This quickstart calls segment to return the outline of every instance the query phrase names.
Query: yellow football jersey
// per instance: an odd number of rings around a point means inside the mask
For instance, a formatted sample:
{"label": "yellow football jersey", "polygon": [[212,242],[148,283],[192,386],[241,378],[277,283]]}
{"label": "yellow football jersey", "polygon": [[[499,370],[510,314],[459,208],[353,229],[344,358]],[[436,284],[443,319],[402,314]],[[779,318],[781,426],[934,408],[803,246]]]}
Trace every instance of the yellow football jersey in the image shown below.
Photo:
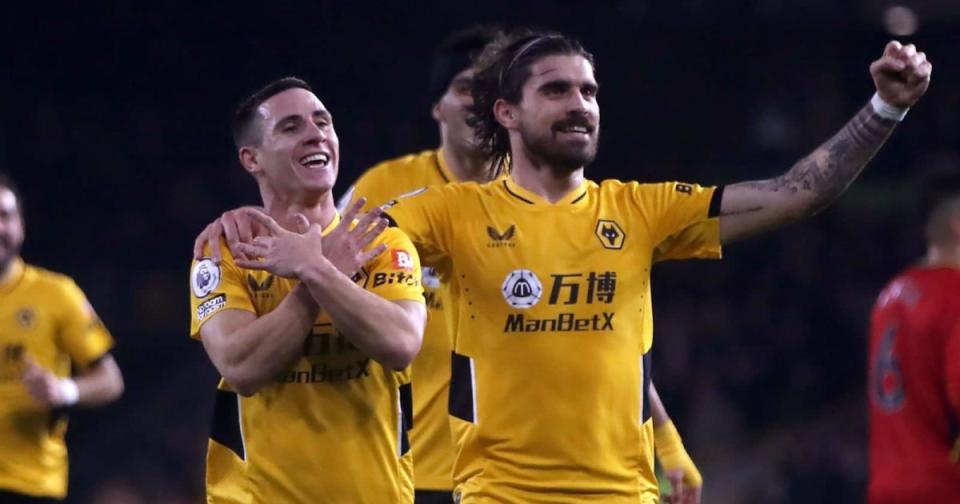
{"label": "yellow football jersey", "polygon": [[[303,356],[289,369],[249,398],[236,395],[222,379],[219,387],[208,458],[208,500],[217,502],[364,503],[413,503],[412,463],[406,431],[410,423],[409,371],[397,372],[387,369],[358,351],[333,325],[328,315],[322,311],[305,343]],[[220,266],[208,259],[195,261],[191,272],[192,336],[198,339],[202,325],[222,310],[239,309],[262,315],[272,311],[296,285],[297,281],[237,267],[225,245]],[[387,229],[370,247],[385,243],[388,249],[368,264],[355,278],[366,289],[390,301],[409,300],[423,302],[419,261],[415,249],[405,234],[396,229]],[[323,231],[330,232],[339,222],[339,216]]]}
{"label": "yellow football jersey", "polygon": [[24,358],[29,357],[42,367],[61,377],[70,377],[72,365],[84,369],[104,356],[113,347],[113,340],[78,287],[69,277],[24,264],[17,258],[10,277],[0,285],[0,407],[0,489],[34,496],[64,498],[67,488],[67,454],[64,436],[66,429],[66,417],[39,405],[30,397],[20,380],[24,367]]}
{"label": "yellow football jersey", "polygon": [[[448,410],[451,340],[444,314],[444,306],[451,303],[449,279],[441,280],[433,268],[423,268],[424,294],[427,302],[428,320],[424,333],[423,346],[411,366],[413,395],[413,425],[410,432],[411,449],[414,455],[416,489],[452,490],[452,467],[454,448],[450,433]],[[440,150],[428,150],[415,155],[409,155],[379,163],[365,172],[342,198],[341,211],[360,197],[366,197],[365,211],[385,204],[401,195],[426,187],[447,184],[458,179],[449,169]]]}
{"label": "yellow football jersey", "polygon": [[649,379],[652,324],[649,271],[656,260],[720,256],[718,213],[721,191],[683,183],[648,184],[587,181],[553,205],[507,178],[486,184],[447,184],[400,200],[387,212],[418,246],[424,264],[449,268],[441,274],[455,276],[459,292],[456,309],[449,408],[457,452],[454,468],[455,490],[464,504],[485,502],[564,503],[597,502],[612,503],[657,501],[652,426],[645,390]]}

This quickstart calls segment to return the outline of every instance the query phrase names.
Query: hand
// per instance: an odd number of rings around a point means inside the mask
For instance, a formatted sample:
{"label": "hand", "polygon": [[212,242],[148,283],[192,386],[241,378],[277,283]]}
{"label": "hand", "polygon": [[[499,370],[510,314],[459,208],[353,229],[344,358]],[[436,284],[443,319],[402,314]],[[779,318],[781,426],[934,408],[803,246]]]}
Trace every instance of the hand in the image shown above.
{"label": "hand", "polygon": [[871,64],[870,71],[879,95],[885,102],[899,108],[907,108],[913,106],[926,91],[929,85],[932,71],[932,65],[926,58],[925,52],[918,52],[914,44],[902,45],[896,41],[891,41],[887,45],[882,56]]}
{"label": "hand", "polygon": [[225,237],[228,247],[235,258],[252,260],[256,257],[246,257],[237,244],[242,242],[251,243],[255,237],[267,235],[267,229],[249,217],[245,210],[257,209],[257,207],[247,206],[225,212],[220,217],[209,224],[197,237],[194,244],[194,259],[200,259],[204,256],[203,252],[206,245],[210,250],[212,259],[219,264],[222,260],[220,245],[221,237]]}
{"label": "hand", "polygon": [[683,470],[677,469],[667,471],[667,477],[671,485],[671,494],[664,497],[663,501],[667,504],[700,504],[702,487],[695,487],[684,482],[684,474]]}
{"label": "hand", "polygon": [[381,244],[367,251],[363,251],[369,244],[383,232],[387,225],[387,220],[380,218],[382,211],[378,206],[360,218],[355,226],[351,226],[357,214],[366,202],[365,198],[359,198],[343,215],[341,221],[337,227],[323,238],[323,252],[325,257],[341,272],[350,278],[368,262],[382,253],[386,248],[386,244]]}
{"label": "hand", "polygon": [[[294,222],[297,232],[288,231],[279,225],[275,220],[265,213],[256,209],[245,208],[241,209],[249,218],[263,226],[270,233],[265,236],[257,236],[251,243],[239,242],[236,245],[244,257],[235,257],[235,263],[242,268],[268,271],[278,276],[289,278],[299,278],[302,272],[311,265],[322,265],[326,260],[323,255],[323,239],[321,226],[315,224],[311,225],[304,215],[298,214],[294,215]],[[248,257],[261,259],[248,259]]]}
{"label": "hand", "polygon": [[25,357],[25,366],[24,371],[21,376],[21,381],[24,385],[28,393],[36,402],[45,407],[52,408],[63,405],[66,401],[62,395],[58,377],[37,364],[32,358]]}

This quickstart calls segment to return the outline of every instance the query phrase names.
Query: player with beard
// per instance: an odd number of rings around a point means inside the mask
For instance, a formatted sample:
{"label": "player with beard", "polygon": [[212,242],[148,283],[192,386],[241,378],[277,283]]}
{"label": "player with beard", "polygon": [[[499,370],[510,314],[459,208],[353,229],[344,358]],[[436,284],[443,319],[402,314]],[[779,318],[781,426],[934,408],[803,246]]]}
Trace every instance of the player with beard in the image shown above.
{"label": "player with beard", "polygon": [[64,437],[67,425],[65,409],[71,406],[100,406],[116,400],[123,392],[123,376],[110,353],[114,341],[77,285],[68,277],[24,263],[19,254],[24,237],[21,197],[11,179],[0,172],[0,503],[11,504],[58,502],[66,496],[68,464]]}
{"label": "player with beard", "polygon": [[655,262],[670,259],[719,256],[721,244],[776,228],[811,215],[831,204],[857,176],[928,87],[932,66],[914,46],[891,42],[869,69],[877,90],[873,97],[839,132],[776,178],[713,187],[676,182],[646,184],[609,180],[597,183],[584,178],[584,167],[595,158],[599,133],[599,108],[592,56],[577,42],[560,34],[520,32],[495,39],[478,59],[473,84],[472,125],[493,165],[510,159],[510,176],[487,184],[450,184],[434,187],[402,199],[389,209],[390,216],[416,243],[424,263],[457,280],[457,311],[451,363],[450,410],[457,455],[454,464],[455,495],[464,503],[501,502],[558,503],[605,502],[657,502],[658,492],[653,469],[654,436],[647,393],[653,329],[650,293],[650,269]]}
{"label": "player with beard", "polygon": [[[433,188],[399,201],[388,213],[419,247],[425,264],[449,264],[460,288],[458,326],[454,334],[450,406],[458,451],[453,472],[461,502],[656,502],[657,491],[653,468],[653,435],[644,383],[648,381],[652,326],[649,271],[656,260],[718,256],[722,244],[799,220],[827,207],[853,181],[929,84],[931,65],[914,46],[891,42],[870,69],[877,93],[838,133],[778,177],[714,188],[682,183],[637,184],[609,180],[598,184],[584,178],[584,168],[596,155],[600,114],[592,56],[575,41],[559,34],[517,33],[491,43],[478,60],[473,86],[473,125],[494,163],[510,157],[510,178],[486,185],[456,184]],[[510,246],[490,247],[485,228],[514,229]],[[676,239],[693,225],[711,225],[714,233],[701,235],[700,243]]]}
{"label": "player with beard", "polygon": [[931,177],[920,199],[923,206],[927,252],[923,260],[895,277],[882,291],[873,310],[870,332],[868,387],[870,429],[869,436],[870,465],[867,501],[872,504],[888,504],[922,502],[960,502],[960,308],[960,172]]}

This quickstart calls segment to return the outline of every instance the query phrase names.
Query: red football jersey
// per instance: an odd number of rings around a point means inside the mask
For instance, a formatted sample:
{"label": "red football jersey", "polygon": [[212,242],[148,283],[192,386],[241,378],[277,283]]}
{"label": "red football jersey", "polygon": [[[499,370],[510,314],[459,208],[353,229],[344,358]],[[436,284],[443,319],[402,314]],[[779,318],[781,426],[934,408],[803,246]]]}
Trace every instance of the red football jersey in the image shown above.
{"label": "red football jersey", "polygon": [[960,503],[960,468],[954,452],[960,428],[960,268],[913,267],[895,278],[880,294],[872,314],[869,347],[868,393],[870,417],[870,476],[867,501],[872,504],[917,502]]}

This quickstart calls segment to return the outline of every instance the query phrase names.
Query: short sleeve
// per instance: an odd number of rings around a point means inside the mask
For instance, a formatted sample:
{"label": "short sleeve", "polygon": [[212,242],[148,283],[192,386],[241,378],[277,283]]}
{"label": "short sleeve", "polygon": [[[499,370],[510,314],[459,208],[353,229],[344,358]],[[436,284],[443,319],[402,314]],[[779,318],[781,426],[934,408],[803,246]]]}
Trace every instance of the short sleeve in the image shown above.
{"label": "short sleeve", "polygon": [[193,261],[190,273],[191,327],[190,334],[192,338],[198,339],[202,325],[217,313],[225,309],[237,309],[256,313],[254,305],[246,286],[242,270],[236,265],[228,247],[221,243],[222,261],[219,265],[208,257]]}
{"label": "short sleeve", "polygon": [[[685,230],[714,217],[718,214],[723,187],[709,187],[678,182],[667,182],[655,184],[637,184],[634,188],[633,198],[653,238],[655,247],[664,258],[676,259],[690,256],[679,252],[697,252],[698,248],[691,247],[699,239],[712,239],[714,229],[709,225],[703,228],[692,229],[688,235],[683,234]],[[719,225],[717,222],[715,235],[717,248],[719,245]],[[672,237],[674,241],[664,244]]]}
{"label": "short sleeve", "polygon": [[80,367],[85,368],[98,359],[104,356],[113,346],[114,342],[110,334],[79,287],[72,280],[68,280],[63,284],[64,302],[60,332],[60,343],[63,349],[70,357],[72,362]]}
{"label": "short sleeve", "polygon": [[408,236],[398,228],[388,228],[372,246],[382,243],[386,245],[386,250],[374,259],[366,266],[364,271],[367,277],[364,281],[364,287],[368,290],[389,301],[408,300],[424,303],[421,266],[418,253]]}
{"label": "short sleeve", "polygon": [[657,246],[654,252],[654,262],[688,258],[719,259],[722,255],[718,218],[711,218],[692,225],[676,234],[669,236]]}
{"label": "short sleeve", "polygon": [[434,266],[450,255],[454,220],[453,209],[456,194],[455,184],[423,188],[401,196],[383,206],[389,220],[404,231],[419,251],[423,263],[428,266]]}

